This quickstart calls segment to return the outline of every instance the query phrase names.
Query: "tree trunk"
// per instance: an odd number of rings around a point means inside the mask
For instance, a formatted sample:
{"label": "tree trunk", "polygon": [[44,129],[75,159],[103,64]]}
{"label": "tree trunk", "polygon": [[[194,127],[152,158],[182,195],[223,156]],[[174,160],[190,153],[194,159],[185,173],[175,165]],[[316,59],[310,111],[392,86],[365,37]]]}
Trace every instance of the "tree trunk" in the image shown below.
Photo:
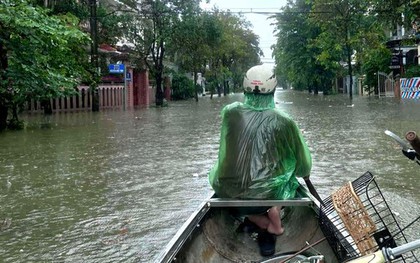
{"label": "tree trunk", "polygon": [[351,53],[349,49],[348,54],[348,58],[349,74],[349,94],[351,100],[352,98],[352,94],[353,80],[351,60]]}
{"label": "tree trunk", "polygon": [[350,101],[352,98],[352,89],[353,83],[352,72],[351,57],[352,53],[351,46],[349,40],[350,42],[350,34],[349,29],[346,29],[347,32],[346,37],[346,42],[347,56],[348,68],[349,78],[350,76],[349,85],[349,91]]}
{"label": "tree trunk", "polygon": [[6,129],[7,125],[8,108],[0,103],[0,131],[2,131]]}
{"label": "tree trunk", "polygon": [[44,115],[52,115],[53,112],[52,111],[51,101],[49,100],[42,100],[41,102],[41,106],[44,110]]}
{"label": "tree trunk", "polygon": [[227,82],[225,79],[223,82],[223,95],[226,96],[227,94]]}
{"label": "tree trunk", "polygon": [[97,88],[97,81],[99,78],[99,62],[98,57],[99,59],[98,50],[98,35],[97,12],[97,0],[89,0],[90,16],[90,32],[92,41],[91,44],[91,63],[94,70],[93,76],[95,80],[94,84],[90,86],[92,99],[92,112],[99,112],[99,94]]}
{"label": "tree trunk", "polygon": [[197,83],[196,85],[197,81],[197,73],[195,69],[194,72],[194,79],[193,77],[194,81],[194,91],[195,101],[198,102],[198,96]]}
{"label": "tree trunk", "polygon": [[156,106],[163,106],[164,92],[163,94],[162,84],[163,80],[162,76],[162,72],[161,74],[160,71],[156,77],[156,93],[155,98],[156,102]]}
{"label": "tree trunk", "polygon": [[92,103],[92,111],[94,112],[98,112],[100,107],[99,98],[99,94],[98,89],[96,83],[95,86],[91,87]]}
{"label": "tree trunk", "polygon": [[12,120],[16,122],[17,123],[19,121],[18,116],[18,108],[16,104],[14,104],[12,110]]}
{"label": "tree trunk", "polygon": [[165,52],[164,43],[164,42],[163,38],[159,40],[158,45],[158,49],[157,53],[152,55],[154,63],[155,74],[154,74],[156,82],[156,93],[155,98],[156,102],[156,106],[163,106],[164,98],[164,94],[162,85],[163,81],[164,69],[163,60]]}
{"label": "tree trunk", "polygon": [[[9,85],[9,81],[7,81],[7,77],[5,73],[8,67],[8,61],[7,50],[5,46],[3,45],[4,41],[0,41],[0,74],[1,72],[0,79],[1,82],[0,87],[0,91],[1,93],[3,89],[3,92],[7,92],[7,86]],[[7,126],[7,119],[8,115],[7,98],[4,98],[5,93],[2,94],[0,93],[0,131],[6,130]],[[0,39],[2,38],[8,40],[9,40],[10,36],[10,34],[0,32]]]}
{"label": "tree trunk", "polygon": [[23,122],[19,121],[18,114],[18,106],[15,102],[12,106],[12,118],[8,121],[7,126],[8,129],[13,130],[20,130],[24,128]]}
{"label": "tree trunk", "polygon": [[318,95],[319,93],[318,85],[315,85],[314,90],[314,95]]}
{"label": "tree trunk", "polygon": [[[378,95],[379,93],[379,88],[376,84],[374,87],[374,95]],[[370,95],[370,91],[369,89],[369,93]]]}

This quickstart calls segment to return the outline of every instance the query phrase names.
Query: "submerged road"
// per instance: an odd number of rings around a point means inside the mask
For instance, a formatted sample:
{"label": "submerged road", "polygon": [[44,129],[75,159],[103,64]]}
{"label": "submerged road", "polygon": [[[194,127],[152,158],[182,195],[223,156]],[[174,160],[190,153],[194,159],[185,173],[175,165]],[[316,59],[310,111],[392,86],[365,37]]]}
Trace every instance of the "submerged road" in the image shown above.
{"label": "submerged road", "polygon": [[[0,133],[0,224],[0,262],[154,262],[163,248],[198,205],[212,193],[206,175],[217,157],[220,123],[219,113],[224,105],[243,98],[241,93],[224,97],[202,97],[199,101],[171,102],[167,108],[156,108],[106,111],[98,113],[68,113],[56,114],[47,119],[39,115],[24,116],[30,125],[26,131]],[[326,96],[289,91],[277,91],[276,106],[290,114],[303,130],[313,157],[312,181],[323,199],[342,185],[369,171],[373,173],[401,225],[405,226],[420,214],[420,167],[403,156],[400,149],[383,131],[390,130],[402,137],[409,130],[420,132],[420,101],[398,100],[393,98],[355,97],[351,103],[344,95]],[[420,221],[405,230],[409,241],[419,237]],[[48,121],[48,128],[40,129],[39,124]]]}

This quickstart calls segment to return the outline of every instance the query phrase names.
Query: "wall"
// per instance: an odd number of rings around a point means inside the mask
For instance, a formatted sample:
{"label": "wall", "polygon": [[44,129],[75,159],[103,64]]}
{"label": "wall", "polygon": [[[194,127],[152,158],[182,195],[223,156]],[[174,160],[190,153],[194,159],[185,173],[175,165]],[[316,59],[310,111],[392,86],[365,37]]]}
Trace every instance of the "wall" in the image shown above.
{"label": "wall", "polygon": [[420,77],[417,77],[413,78],[401,78],[400,81],[401,98],[420,99]]}
{"label": "wall", "polygon": [[[124,108],[124,96],[126,96],[126,108],[130,108],[138,106],[146,107],[154,102],[154,90],[149,85],[149,78],[147,70],[135,71],[131,69],[126,70],[132,75],[131,79],[126,81],[126,92],[124,92],[124,83],[112,84],[102,84],[98,86],[99,100],[100,109],[111,108]],[[92,97],[87,86],[77,86],[78,95],[54,99],[50,100],[53,112],[64,112],[82,110],[92,110]],[[26,104],[25,109],[30,112],[43,112],[40,102],[32,100]]]}
{"label": "wall", "polygon": [[[53,112],[85,110],[91,110],[92,106],[92,96],[89,90],[89,86],[78,86],[78,95],[53,99],[50,100]],[[124,85],[102,85],[98,87],[99,99],[100,108],[109,108],[122,107],[123,103],[123,95]],[[26,110],[32,112],[39,112],[43,111],[40,102],[32,100],[26,104]]]}

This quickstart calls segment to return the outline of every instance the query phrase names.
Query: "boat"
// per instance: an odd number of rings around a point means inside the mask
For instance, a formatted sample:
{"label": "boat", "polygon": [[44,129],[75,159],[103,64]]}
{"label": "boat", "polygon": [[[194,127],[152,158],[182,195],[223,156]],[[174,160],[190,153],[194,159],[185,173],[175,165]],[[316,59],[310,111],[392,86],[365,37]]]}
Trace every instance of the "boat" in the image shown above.
{"label": "boat", "polygon": [[[178,231],[162,253],[159,262],[192,262],[277,262],[292,256],[300,251],[299,259],[310,258],[322,254],[327,262],[339,262],[319,226],[318,214],[320,210],[319,201],[312,196],[302,184],[298,191],[300,198],[289,200],[237,200],[212,197],[202,203]],[[268,258],[260,255],[258,245],[253,235],[245,232],[238,232],[237,230],[241,222],[239,219],[232,217],[229,213],[229,207],[254,207],[257,206],[282,206],[282,222],[286,230],[284,234],[277,237],[276,248],[276,254]]]}
{"label": "boat", "polygon": [[[403,228],[397,221],[382,193],[372,173],[368,171],[352,182],[346,183],[322,201],[310,182],[306,182],[306,188],[301,181],[295,199],[287,200],[243,200],[218,198],[213,195],[203,202],[178,231],[159,256],[159,262],[164,263],[176,262],[189,263],[204,263],[215,262],[220,263],[243,262],[276,263],[280,262],[285,263],[299,262],[304,263],[315,263],[368,262],[372,263],[393,262],[413,263],[420,262],[413,250],[420,248],[420,239],[410,242],[405,238],[404,231],[408,226]],[[242,219],[233,217],[228,210],[233,207],[263,207],[279,206],[283,207],[281,212],[282,222],[286,232],[277,237],[275,254],[268,257],[261,256],[256,239],[256,233],[249,233],[245,231],[239,231]],[[400,143],[406,151],[409,147],[400,139]],[[413,224],[417,219],[408,225]],[[386,131],[387,136],[390,132]]]}

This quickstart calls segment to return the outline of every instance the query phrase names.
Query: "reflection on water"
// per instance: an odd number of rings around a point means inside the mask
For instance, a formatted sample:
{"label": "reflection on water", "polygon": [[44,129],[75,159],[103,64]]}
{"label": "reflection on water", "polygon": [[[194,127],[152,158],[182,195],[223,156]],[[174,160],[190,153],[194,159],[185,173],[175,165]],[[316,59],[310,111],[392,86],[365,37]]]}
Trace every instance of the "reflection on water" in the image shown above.
{"label": "reflection on water", "polygon": [[[49,124],[46,129],[32,128],[47,120],[40,116],[26,116],[32,127],[27,130],[0,134],[0,223],[6,218],[11,224],[1,229],[0,236],[0,252],[3,262],[153,262],[178,229],[200,203],[212,193],[207,181],[207,173],[217,157],[220,122],[219,112],[225,104],[242,99],[241,94],[226,97],[200,98],[199,102],[172,102],[169,107],[88,113],[57,114],[48,119]],[[419,167],[404,157],[398,147],[384,132],[387,128],[402,137],[409,130],[420,131],[419,101],[398,101],[392,98],[354,98],[352,102],[342,96],[316,96],[288,91],[278,91],[276,95],[277,106],[292,115],[301,128],[313,154],[312,180],[322,197],[326,197],[331,191],[369,170],[375,175],[380,186],[403,227],[420,214]],[[407,229],[409,239],[419,238],[420,222]]]}

